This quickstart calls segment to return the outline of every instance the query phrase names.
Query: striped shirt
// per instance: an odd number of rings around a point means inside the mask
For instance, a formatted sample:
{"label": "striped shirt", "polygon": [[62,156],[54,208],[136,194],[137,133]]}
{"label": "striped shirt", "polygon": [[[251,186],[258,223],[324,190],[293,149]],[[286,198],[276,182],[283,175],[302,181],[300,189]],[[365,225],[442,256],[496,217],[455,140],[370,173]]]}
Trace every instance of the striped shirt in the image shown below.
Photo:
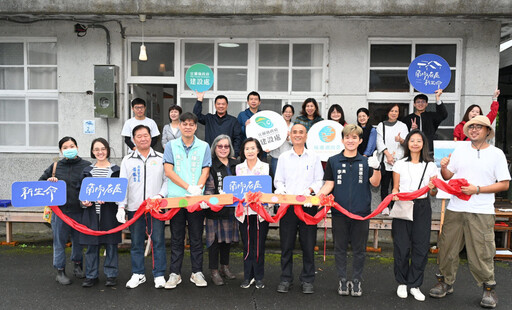
{"label": "striped shirt", "polygon": [[[93,177],[97,177],[104,178],[109,176],[110,167],[105,167],[103,168],[94,166],[92,170],[91,169],[91,174]],[[101,205],[97,203],[95,203],[96,213],[97,214],[99,215],[100,213],[100,209]]]}

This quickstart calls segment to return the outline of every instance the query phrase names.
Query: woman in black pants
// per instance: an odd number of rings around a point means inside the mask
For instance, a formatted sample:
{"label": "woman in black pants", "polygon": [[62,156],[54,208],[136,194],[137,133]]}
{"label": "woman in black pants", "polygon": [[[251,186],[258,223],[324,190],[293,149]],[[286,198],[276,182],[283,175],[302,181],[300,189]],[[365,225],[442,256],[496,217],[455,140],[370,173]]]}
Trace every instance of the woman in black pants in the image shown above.
{"label": "woman in black pants", "polygon": [[[425,297],[420,290],[423,279],[424,270],[427,262],[430,243],[431,219],[432,211],[428,194],[424,194],[413,201],[413,205],[406,206],[409,202],[402,202],[406,207],[413,208],[413,221],[394,218],[392,224],[392,232],[394,248],[394,268],[395,278],[398,283],[397,294],[399,298],[407,298],[409,290],[416,300],[424,301]],[[412,130],[406,137],[404,142],[405,150],[403,159],[396,162],[393,168],[393,179],[394,183],[392,194],[396,194],[400,192],[412,192],[427,185],[429,186],[431,195],[437,195],[437,190],[431,181],[437,176],[437,167],[430,157],[427,137],[420,130]],[[394,195],[393,200],[398,201],[398,197]]]}

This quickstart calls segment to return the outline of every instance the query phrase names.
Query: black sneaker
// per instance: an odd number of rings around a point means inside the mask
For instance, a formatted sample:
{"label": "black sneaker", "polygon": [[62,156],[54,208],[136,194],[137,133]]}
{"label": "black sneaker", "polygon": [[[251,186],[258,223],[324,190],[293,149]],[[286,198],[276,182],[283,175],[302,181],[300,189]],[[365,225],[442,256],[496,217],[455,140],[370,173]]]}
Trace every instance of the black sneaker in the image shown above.
{"label": "black sneaker", "polygon": [[291,282],[281,281],[278,286],[277,288],[277,292],[284,293],[288,293],[291,286]]}
{"label": "black sneaker", "polygon": [[256,280],[256,284],[255,285],[256,289],[263,289],[265,286],[263,280]]}
{"label": "black sneaker", "polygon": [[338,293],[339,295],[344,296],[348,296],[350,293],[348,285],[349,281],[346,280],[348,279],[342,278],[339,282]]}
{"label": "black sneaker", "polygon": [[351,282],[351,296],[356,297],[362,296],[362,292],[361,283],[358,279],[356,279]]}
{"label": "black sneaker", "polygon": [[246,289],[250,287],[251,285],[255,283],[255,280],[254,279],[248,280],[247,279],[245,280],[241,283],[240,287]]}
{"label": "black sneaker", "polygon": [[98,283],[98,278],[92,278],[94,279],[88,278],[86,278],[82,284],[82,287],[87,288],[91,287]]}
{"label": "black sneaker", "polygon": [[63,269],[60,270],[59,269],[56,277],[56,281],[60,283],[62,285],[69,285],[73,282],[66,276],[65,270]]}
{"label": "black sneaker", "polygon": [[302,284],[302,292],[305,294],[313,294],[314,292],[314,287],[312,283],[304,282]]}
{"label": "black sneaker", "polygon": [[106,283],[105,281],[105,286],[116,286],[117,284],[117,278],[115,277],[111,277],[113,278],[107,278]]}

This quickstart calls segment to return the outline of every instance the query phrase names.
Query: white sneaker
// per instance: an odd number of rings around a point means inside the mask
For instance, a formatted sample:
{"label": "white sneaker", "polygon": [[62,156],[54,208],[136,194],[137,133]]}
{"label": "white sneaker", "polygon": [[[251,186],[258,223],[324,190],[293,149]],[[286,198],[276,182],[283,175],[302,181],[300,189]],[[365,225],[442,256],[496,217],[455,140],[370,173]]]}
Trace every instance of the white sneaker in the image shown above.
{"label": "white sneaker", "polygon": [[413,295],[416,300],[421,301],[425,301],[425,295],[421,292],[419,288],[411,288],[410,291],[411,295]]}
{"label": "white sneaker", "polygon": [[160,288],[164,288],[165,284],[166,284],[165,277],[163,276],[159,276],[155,278],[154,277],[155,288],[160,289]]}
{"label": "white sneaker", "polygon": [[147,281],[144,274],[132,274],[132,276],[130,280],[126,283],[126,288],[130,288],[132,289],[137,287],[141,284]]}
{"label": "white sneaker", "polygon": [[169,279],[165,284],[165,289],[172,289],[176,288],[178,284],[180,284],[182,280],[180,275],[173,273],[171,273],[169,277]]}
{"label": "white sneaker", "polygon": [[[399,285],[397,289],[397,296],[401,298],[406,298],[408,297],[407,286],[403,284],[401,285]],[[412,294],[412,291],[411,292]]]}
{"label": "white sneaker", "polygon": [[196,285],[198,287],[206,287],[207,285],[207,283],[204,276],[202,272],[191,273],[190,281]]}

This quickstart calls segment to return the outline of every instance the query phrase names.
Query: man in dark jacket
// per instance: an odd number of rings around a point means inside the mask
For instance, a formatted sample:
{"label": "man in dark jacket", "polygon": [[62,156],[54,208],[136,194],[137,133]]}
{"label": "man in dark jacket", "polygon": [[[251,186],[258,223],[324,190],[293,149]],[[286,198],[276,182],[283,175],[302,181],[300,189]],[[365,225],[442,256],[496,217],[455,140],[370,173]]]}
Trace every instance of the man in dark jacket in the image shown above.
{"label": "man in dark jacket", "polygon": [[235,156],[238,156],[242,139],[242,131],[240,125],[235,117],[230,115],[227,113],[228,105],[228,99],[224,95],[220,95],[215,98],[215,104],[216,114],[207,113],[209,114],[202,114],[202,103],[204,96],[204,92],[201,93],[197,93],[197,100],[193,110],[193,112],[197,117],[199,123],[205,125],[205,140],[210,146],[216,137],[221,134],[226,134],[231,138],[233,145]]}
{"label": "man in dark jacket", "polygon": [[414,97],[414,113],[405,116],[402,120],[407,126],[409,130],[418,129],[423,132],[427,136],[429,144],[429,150],[433,153],[433,140],[436,139],[436,132],[441,122],[448,117],[448,112],[445,105],[440,99],[442,93],[442,89],[438,89],[435,93],[436,99],[436,112],[426,112],[428,104],[428,98],[425,94],[420,94]]}

